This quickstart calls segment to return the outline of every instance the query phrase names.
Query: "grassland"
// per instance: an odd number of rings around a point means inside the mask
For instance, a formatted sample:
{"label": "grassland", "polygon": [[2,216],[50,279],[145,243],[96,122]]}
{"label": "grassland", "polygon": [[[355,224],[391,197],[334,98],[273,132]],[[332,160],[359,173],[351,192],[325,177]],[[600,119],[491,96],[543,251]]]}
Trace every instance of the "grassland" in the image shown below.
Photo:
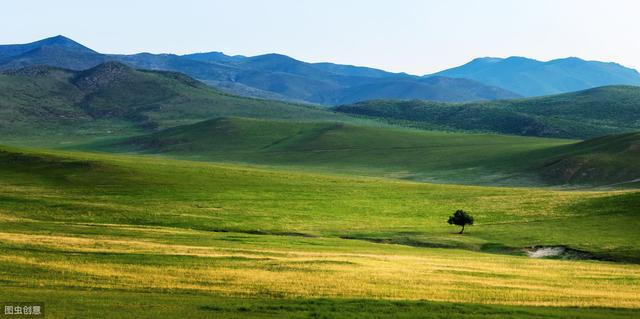
{"label": "grassland", "polygon": [[640,177],[638,157],[640,150],[640,134],[634,133],[607,136],[581,142],[567,140],[512,136],[429,131],[329,122],[292,122],[235,118],[219,118],[211,120],[172,128],[147,135],[87,144],[81,148],[107,151],[165,155],[192,160],[260,164],[289,169],[308,170],[388,177],[444,183],[520,186],[558,186],[583,187],[604,186],[611,187],[632,186]]}
{"label": "grassland", "polygon": [[510,185],[545,185],[545,180],[538,175],[536,169],[543,165],[551,149],[576,142],[571,140],[565,140],[483,134],[471,134],[356,125],[337,122],[292,122],[238,118],[218,118],[212,120],[172,128],[147,135],[86,145],[81,148],[114,152],[128,152],[148,154],[159,154],[191,160],[259,164],[289,169],[308,170],[400,178],[422,181],[475,184]]}
{"label": "grassland", "polygon": [[427,101],[396,101],[390,100],[366,101],[334,108],[338,112],[375,118],[406,125],[430,129],[452,129],[481,132],[530,136],[588,139],[604,135],[636,131],[640,128],[636,119],[639,111],[640,88],[633,86],[608,86],[570,93],[532,98],[466,103],[443,103]]}
{"label": "grassland", "polygon": [[[266,170],[254,167],[141,157],[3,148],[0,154],[0,265],[1,299],[45,300],[51,317],[124,317],[150,318],[159,316],[301,318],[307,317],[438,318],[456,316],[464,318],[632,318],[638,316],[640,277],[638,238],[640,193],[631,191],[602,192],[562,191],[424,184],[388,179]],[[520,248],[543,245],[563,245],[609,261],[529,259]],[[458,207],[472,211],[478,222],[462,237],[444,221]]]}
{"label": "grassland", "polygon": [[[0,137],[3,144],[56,147],[58,151],[0,147],[0,301],[45,301],[48,318],[247,318],[637,318],[640,314],[640,223],[637,161],[640,137],[636,134],[614,135],[586,141],[428,131],[391,127],[388,122],[405,126],[543,136],[582,137],[636,129],[638,88],[610,87],[544,98],[464,104],[442,104],[427,102],[369,102],[336,108],[337,112],[314,106],[238,97],[220,92],[179,73],[134,70],[120,63],[105,63],[84,72],[37,66],[0,74]],[[517,186],[579,184],[630,187],[625,190],[589,191],[427,184],[408,180]],[[462,236],[444,221],[456,209],[469,210],[477,222]],[[557,245],[574,253],[552,259],[527,258],[526,250]],[[141,154],[122,155],[89,153],[85,150]],[[376,121],[354,117],[339,112],[376,117]]]}
{"label": "grassland", "polygon": [[605,136],[575,144],[560,146],[546,152],[554,154],[547,158],[546,163],[542,169],[542,174],[549,178],[566,182],[607,183],[617,186],[625,186],[634,187],[634,183],[638,183],[640,176],[640,168],[638,159],[640,158],[640,133],[630,133]]}

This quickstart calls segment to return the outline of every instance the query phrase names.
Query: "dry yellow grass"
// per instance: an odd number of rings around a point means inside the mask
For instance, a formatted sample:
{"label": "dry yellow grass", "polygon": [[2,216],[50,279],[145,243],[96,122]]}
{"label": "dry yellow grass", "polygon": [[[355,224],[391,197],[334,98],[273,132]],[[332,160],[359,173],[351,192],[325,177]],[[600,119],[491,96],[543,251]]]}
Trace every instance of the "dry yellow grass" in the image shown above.
{"label": "dry yellow grass", "polygon": [[[188,290],[212,293],[228,296],[329,297],[425,300],[496,304],[547,306],[598,306],[632,308],[640,308],[640,266],[600,262],[541,260],[456,250],[432,249],[418,249],[389,245],[380,245],[356,242],[348,253],[336,246],[340,240],[316,238],[271,238],[274,247],[258,248],[241,244],[221,245],[200,245],[170,244],[149,239],[120,238],[115,236],[83,237],[64,235],[43,235],[1,232],[0,239],[1,244],[52,251],[65,251],[66,258],[50,258],[38,255],[0,255],[0,264],[29,268],[35,271],[62,275],[38,276],[30,281],[29,285],[49,287],[74,287],[161,291]],[[197,263],[172,262],[161,266],[144,262],[128,263],[110,259],[86,258],[96,254],[144,255],[149,256],[190,256],[200,258]],[[141,238],[148,232],[164,232],[166,236],[189,235],[189,230],[149,229],[125,226],[129,232],[137,232]],[[281,247],[277,243],[286,240],[293,244],[297,241],[324,246],[318,250],[309,245],[304,249]],[[208,233],[209,238],[222,235]],[[0,279],[8,279],[5,274],[0,274]]]}

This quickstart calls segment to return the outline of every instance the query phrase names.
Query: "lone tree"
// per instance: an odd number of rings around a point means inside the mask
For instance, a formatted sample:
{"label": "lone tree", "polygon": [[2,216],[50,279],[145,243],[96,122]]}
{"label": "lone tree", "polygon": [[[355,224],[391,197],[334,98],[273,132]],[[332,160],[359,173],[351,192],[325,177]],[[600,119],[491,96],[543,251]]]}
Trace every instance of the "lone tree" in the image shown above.
{"label": "lone tree", "polygon": [[462,210],[458,210],[451,216],[450,216],[448,220],[448,224],[461,226],[462,228],[459,234],[463,234],[466,225],[473,225],[474,220],[472,216]]}

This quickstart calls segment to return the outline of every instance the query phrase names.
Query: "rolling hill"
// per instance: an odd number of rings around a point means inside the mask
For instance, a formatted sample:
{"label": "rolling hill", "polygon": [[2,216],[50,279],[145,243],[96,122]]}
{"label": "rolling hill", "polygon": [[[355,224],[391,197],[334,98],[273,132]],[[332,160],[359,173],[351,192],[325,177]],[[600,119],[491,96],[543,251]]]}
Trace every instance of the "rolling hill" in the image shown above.
{"label": "rolling hill", "polygon": [[552,182],[583,184],[605,183],[620,186],[635,186],[640,185],[640,133],[628,133],[601,137],[574,144],[562,146],[550,150],[553,155],[547,157],[539,169],[542,176]]}
{"label": "rolling hill", "polygon": [[118,61],[139,69],[160,70],[180,72],[230,93],[258,97],[276,98],[284,100],[309,102],[319,104],[340,104],[376,98],[403,99],[426,99],[442,101],[459,101],[482,100],[519,97],[515,93],[474,81],[460,79],[432,80],[401,73],[392,73],[370,68],[324,63],[306,63],[281,54],[269,54],[251,57],[225,55],[219,52],[200,53],[184,55],[139,53],[131,55],[101,54],[87,48],[63,36],[57,36],[32,43],[20,45],[0,45],[0,70],[12,70],[33,65],[46,65],[75,70],[84,70],[109,61]]}
{"label": "rolling hill", "polygon": [[107,62],[85,71],[75,71],[46,66],[33,66],[0,74],[0,133],[5,141],[12,138],[23,139],[46,136],[48,140],[59,138],[63,140],[83,136],[90,138],[98,136],[123,135],[196,122],[219,116],[234,116],[307,120],[329,119],[333,120],[348,118],[343,115],[332,113],[320,108],[305,105],[239,97],[227,94],[205,85],[187,76],[174,72],[136,70],[117,62]]}
{"label": "rolling hill", "polygon": [[478,58],[464,65],[439,72],[433,75],[472,79],[490,85],[498,86],[525,96],[539,96],[578,91],[596,87],[612,85],[640,85],[640,72],[615,63],[607,63],[596,61],[587,61],[574,57],[543,62],[523,57],[510,57],[505,59],[499,58]]}
{"label": "rolling hill", "polygon": [[470,103],[451,104],[423,101],[369,101],[335,107],[335,111],[354,115],[358,115],[427,128],[462,130],[531,136],[571,138],[590,138],[610,134],[640,130],[640,123],[637,116],[640,111],[640,87],[630,86],[610,86],[545,97]]}
{"label": "rolling hill", "polygon": [[281,167],[390,177],[435,182],[502,185],[551,185],[600,186],[617,184],[631,186],[640,181],[640,133],[607,136],[577,143],[570,140],[413,130],[363,126],[341,123],[295,123],[277,120],[266,120],[235,118],[218,118],[193,124],[175,127],[146,135],[90,144],[82,148],[106,151],[165,155],[192,160],[259,164]]}
{"label": "rolling hill", "polygon": [[[545,137],[586,138],[640,129],[636,119],[640,106],[640,88],[629,86],[612,86],[548,97],[453,104],[421,101],[370,101],[336,107],[333,113],[323,108],[299,104],[238,97],[221,92],[187,76],[174,72],[137,70],[119,62],[106,62],[90,69],[78,71],[46,66],[34,66],[4,71],[0,76],[0,132],[4,143],[60,146],[64,143],[84,142],[103,150],[163,154],[201,160],[229,161],[371,175],[381,175],[428,181],[505,185],[549,185],[575,184],[602,185],[629,182],[637,178],[635,167],[629,164],[638,156],[635,152],[609,153],[572,145],[563,147],[570,141],[475,134],[433,132],[389,128],[386,124],[363,126],[345,123],[367,122],[351,116],[356,115],[401,125],[432,129],[469,131]],[[257,59],[253,57],[230,57],[234,64],[246,63],[263,70],[286,70],[290,74],[314,78],[315,68],[308,65],[289,65],[292,60],[275,55]],[[94,54],[88,49],[60,39],[35,50],[64,50],[69,47],[85,54]],[[350,76],[362,72],[381,77],[371,70],[322,65]],[[129,136],[138,134],[148,134],[123,140],[92,143],[97,138]],[[451,82],[448,78],[433,77],[421,80],[427,85],[431,82]],[[602,140],[603,145],[622,143],[612,136]],[[4,54],[26,54],[14,48],[5,49]],[[469,92],[474,84],[466,80],[456,80],[458,84],[466,81],[470,85],[460,90]],[[203,55],[199,59],[223,59],[218,55]],[[382,87],[371,90],[387,94]],[[284,61],[285,67],[273,61]],[[633,151],[635,143],[626,146]],[[426,92],[423,87],[415,92]]]}

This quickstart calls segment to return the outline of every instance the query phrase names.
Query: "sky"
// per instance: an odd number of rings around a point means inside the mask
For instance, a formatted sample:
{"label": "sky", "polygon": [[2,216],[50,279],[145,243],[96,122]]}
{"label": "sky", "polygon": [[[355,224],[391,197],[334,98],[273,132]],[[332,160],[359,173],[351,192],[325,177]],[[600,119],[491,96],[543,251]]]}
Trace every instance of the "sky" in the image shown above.
{"label": "sky", "polygon": [[543,60],[575,56],[585,59],[619,63],[640,70],[640,1],[634,0],[310,0],[183,0],[177,1],[115,0],[105,1],[65,0],[47,1],[21,0],[3,2],[0,14],[0,43],[6,44],[31,42],[46,37],[62,34],[102,53],[135,53],[142,52],[183,54],[196,52],[221,51],[227,54],[255,55],[269,53],[282,53],[307,62],[329,62],[367,66],[392,71],[423,75],[463,64],[477,57],[496,57],[523,56]]}

